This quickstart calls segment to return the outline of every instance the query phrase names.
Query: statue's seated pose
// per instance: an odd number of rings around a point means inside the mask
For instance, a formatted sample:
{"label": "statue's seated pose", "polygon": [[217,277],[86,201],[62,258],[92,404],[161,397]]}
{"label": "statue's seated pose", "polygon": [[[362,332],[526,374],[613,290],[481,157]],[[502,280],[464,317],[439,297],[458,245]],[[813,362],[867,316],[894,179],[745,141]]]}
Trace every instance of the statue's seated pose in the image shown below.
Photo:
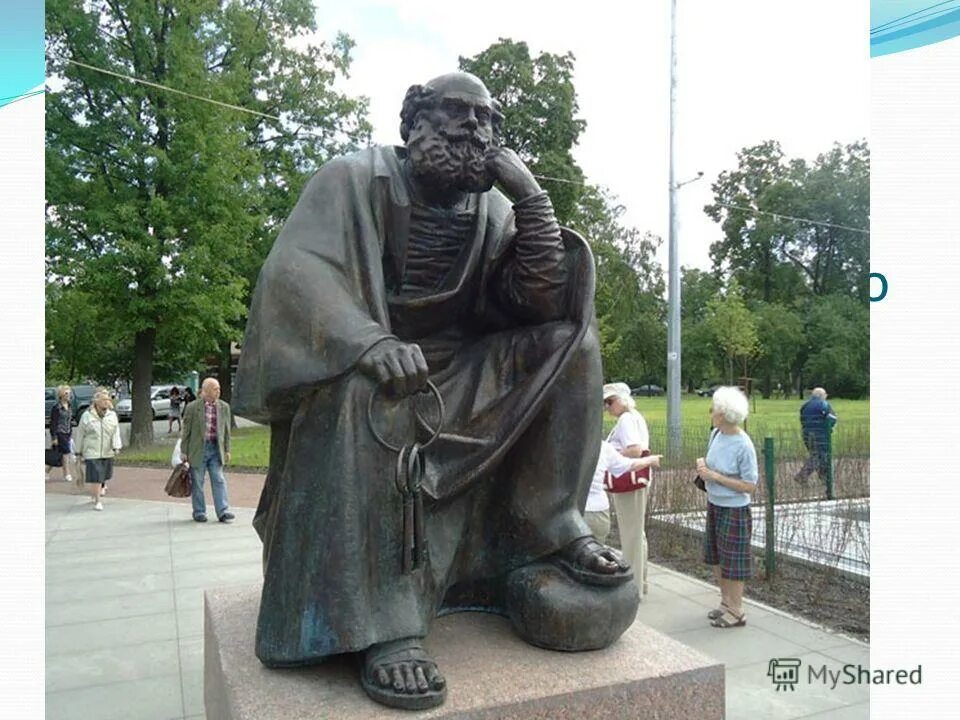
{"label": "statue's seated pose", "polygon": [[[326,163],[307,185],[262,268],[253,299],[234,394],[236,412],[271,424],[271,464],[254,523],[264,543],[264,583],[256,639],[257,656],[270,667],[301,666],[341,653],[363,653],[362,686],[374,700],[397,707],[424,708],[442,703],[446,690],[441,672],[421,646],[435,616],[460,609],[488,608],[508,615],[521,637],[540,646],[568,650],[595,648],[611,643],[634,619],[638,599],[631,571],[617,553],[593,539],[581,515],[600,445],[601,365],[593,308],[593,264],[584,240],[557,225],[549,198],[514,151],[497,146],[501,115],[485,86],[475,76],[456,72],[409,89],[401,111],[403,147],[375,147]],[[425,441],[438,419],[431,396],[420,393],[430,380],[446,407],[440,436],[421,453],[424,460],[419,559],[413,566],[402,560],[409,538],[403,497],[396,487],[398,456],[376,438],[400,446]]]}

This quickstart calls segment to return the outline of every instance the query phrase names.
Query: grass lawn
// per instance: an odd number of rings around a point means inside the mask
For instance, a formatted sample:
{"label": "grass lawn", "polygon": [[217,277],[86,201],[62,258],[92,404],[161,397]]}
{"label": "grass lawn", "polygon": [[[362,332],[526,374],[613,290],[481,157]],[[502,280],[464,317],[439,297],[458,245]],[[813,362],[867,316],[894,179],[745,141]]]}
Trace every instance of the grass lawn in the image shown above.
{"label": "grass lawn", "polygon": [[[774,436],[780,457],[800,456],[804,453],[799,424],[799,409],[802,402],[795,398],[765,400],[757,395],[751,402],[751,411],[745,427],[760,451],[765,436]],[[829,400],[840,419],[834,433],[834,455],[852,455],[865,456],[869,454],[869,400],[839,400]],[[683,455],[694,457],[702,454],[710,428],[708,413],[712,399],[685,394],[681,406]],[[232,467],[265,470],[269,456],[269,430],[265,427],[250,427],[233,430]],[[650,429],[653,452],[666,450],[666,396],[637,398],[637,408],[644,416]],[[125,450],[121,461],[127,463],[169,466],[174,438],[162,437],[151,447],[140,450]],[[604,413],[604,431],[608,432],[613,426],[614,420]]]}

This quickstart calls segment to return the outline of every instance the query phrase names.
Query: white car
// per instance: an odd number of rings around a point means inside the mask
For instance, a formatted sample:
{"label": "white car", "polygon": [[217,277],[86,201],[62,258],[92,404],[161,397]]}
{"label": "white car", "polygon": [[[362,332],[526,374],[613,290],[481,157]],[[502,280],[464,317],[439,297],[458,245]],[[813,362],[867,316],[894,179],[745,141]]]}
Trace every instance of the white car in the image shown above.
{"label": "white car", "polygon": [[[152,386],[150,397],[152,409],[152,415],[153,419],[164,418],[169,415],[170,407],[170,392],[174,385],[163,385],[161,386]],[[132,419],[132,398],[126,398],[118,402],[115,409],[119,419],[122,421],[128,421]]]}

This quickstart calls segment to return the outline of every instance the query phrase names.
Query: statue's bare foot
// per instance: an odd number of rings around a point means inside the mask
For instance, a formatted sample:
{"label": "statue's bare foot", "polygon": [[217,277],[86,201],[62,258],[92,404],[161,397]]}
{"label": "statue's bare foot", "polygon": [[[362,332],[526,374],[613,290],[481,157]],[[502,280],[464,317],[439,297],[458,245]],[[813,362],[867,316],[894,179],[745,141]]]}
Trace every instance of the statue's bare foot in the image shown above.
{"label": "statue's bare foot", "polygon": [[633,576],[631,568],[623,559],[619,552],[599,542],[592,536],[586,536],[573,541],[559,551],[554,557],[557,563],[574,579],[588,584],[607,585],[616,585],[629,581]]}
{"label": "statue's bare foot", "polygon": [[421,638],[408,638],[374,645],[366,651],[362,676],[362,685],[368,696],[384,705],[402,709],[421,710],[438,706],[444,702],[446,695],[446,683],[433,661],[423,649]]}

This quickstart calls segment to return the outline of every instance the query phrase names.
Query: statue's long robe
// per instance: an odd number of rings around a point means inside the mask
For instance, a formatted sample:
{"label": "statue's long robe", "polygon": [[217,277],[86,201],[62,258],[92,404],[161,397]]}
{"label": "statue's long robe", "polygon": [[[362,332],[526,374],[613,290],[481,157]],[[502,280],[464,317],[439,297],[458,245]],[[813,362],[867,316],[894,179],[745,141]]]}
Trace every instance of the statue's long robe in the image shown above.
{"label": "statue's long robe", "polygon": [[[475,233],[447,283],[438,293],[415,299],[397,297],[391,289],[402,274],[410,223],[410,191],[403,177],[401,148],[373,148],[327,163],[310,181],[267,258],[257,281],[236,381],[234,405],[237,414],[271,424],[271,463],[254,524],[264,543],[264,582],[256,641],[257,656],[268,665],[300,665],[393,639],[425,636],[436,614],[470,606],[498,609],[505,574],[590,533],[581,515],[600,444],[600,358],[593,314],[593,265],[587,245],[576,234],[563,230],[567,283],[554,316],[540,318],[523,302],[524,288],[508,288],[516,231],[510,202],[496,190],[470,198],[476,213]],[[446,408],[442,436],[425,451],[425,521],[429,560],[409,575],[401,573],[402,499],[394,485],[396,454],[377,443],[368,426],[368,403],[377,386],[357,369],[358,358],[385,337],[422,343],[429,359],[432,337],[454,322],[459,338],[441,370],[431,366],[431,379],[440,389]],[[425,438],[412,410],[415,402],[430,425],[436,421],[432,398],[423,396],[398,402],[379,394],[372,411],[380,433],[397,445]]]}

